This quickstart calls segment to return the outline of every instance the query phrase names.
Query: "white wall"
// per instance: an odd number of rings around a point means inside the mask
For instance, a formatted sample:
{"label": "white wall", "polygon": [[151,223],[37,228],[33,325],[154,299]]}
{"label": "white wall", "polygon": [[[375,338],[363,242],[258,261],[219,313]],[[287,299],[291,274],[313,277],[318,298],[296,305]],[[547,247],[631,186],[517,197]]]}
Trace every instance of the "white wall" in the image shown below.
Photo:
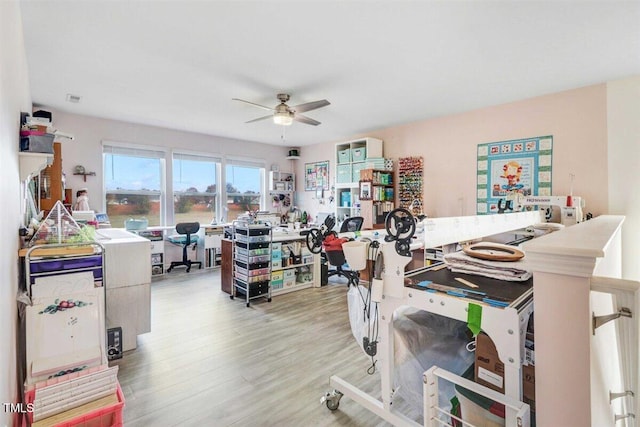
{"label": "white wall", "polygon": [[622,258],[623,266],[622,277],[627,279],[640,280],[640,232],[640,150],[640,75],[635,77],[607,83],[607,113],[609,192],[609,210],[611,214],[622,214],[626,216],[622,234]]}
{"label": "white wall", "polygon": [[[16,349],[16,323],[17,315],[16,306],[17,282],[17,254],[19,247],[18,229],[21,223],[20,207],[20,186],[18,169],[19,125],[21,111],[30,111],[31,107],[27,68],[20,9],[19,3],[15,1],[0,1],[0,157],[1,161],[0,174],[0,199],[4,206],[0,211],[0,233],[2,240],[0,259],[0,390],[0,403],[17,402]],[[12,425],[12,417],[0,406],[0,426]]]}
{"label": "white wall", "polygon": [[[105,210],[103,188],[102,142],[103,140],[193,151],[197,153],[209,153],[227,157],[240,157],[256,159],[265,162],[267,172],[266,181],[272,164],[278,164],[284,172],[290,168],[286,159],[287,147],[276,146],[161,128],[67,113],[43,106],[38,107],[52,112],[54,127],[64,132],[73,134],[75,139],[62,141],[62,167],[66,176],[67,188],[72,188],[75,201],[75,193],[78,188],[87,187],[90,197],[90,206],[96,210]],[[73,175],[76,164],[84,166],[86,171],[96,172],[97,176],[87,176],[85,183],[82,177]],[[266,208],[271,208],[270,198],[267,198]]]}

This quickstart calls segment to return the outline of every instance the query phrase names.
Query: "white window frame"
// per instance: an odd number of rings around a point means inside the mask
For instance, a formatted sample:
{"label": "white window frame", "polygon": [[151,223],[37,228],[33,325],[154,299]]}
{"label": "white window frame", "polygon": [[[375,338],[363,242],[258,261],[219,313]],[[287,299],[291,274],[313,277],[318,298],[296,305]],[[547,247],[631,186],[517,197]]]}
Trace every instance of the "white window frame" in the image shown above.
{"label": "white window frame", "polygon": [[[175,171],[173,169],[173,163],[177,156],[183,156],[191,160],[197,160],[208,161],[216,163],[216,183],[217,191],[215,195],[215,210],[218,217],[214,219],[218,221],[224,213],[221,211],[222,205],[222,191],[220,187],[222,187],[222,171],[224,163],[222,158],[220,156],[213,153],[205,153],[174,149],[171,154],[171,166],[168,174],[171,178],[170,183],[167,179],[167,187],[171,186],[171,192],[167,191],[167,195],[170,195],[171,209],[167,209],[169,214],[168,219],[171,223],[175,223],[175,209],[173,200],[176,193],[173,188],[173,184]],[[184,194],[189,194],[185,192],[180,192]]]}
{"label": "white window frame", "polygon": [[[221,186],[221,190],[222,194],[221,199],[221,203],[224,203],[223,209],[225,209],[223,213],[225,220],[227,215],[226,206],[228,195],[226,189],[228,180],[226,176],[227,170],[227,165],[248,167],[252,167],[260,169],[260,210],[265,210],[266,204],[266,197],[267,193],[266,184],[266,163],[257,159],[242,157],[236,157],[230,156],[225,159],[223,167],[224,171],[223,175],[224,181]],[[243,193],[239,193],[239,195],[244,195]]]}
{"label": "white window frame", "polygon": [[128,155],[135,158],[137,152],[150,155],[140,155],[136,157],[155,158],[160,160],[160,189],[159,193],[154,191],[136,190],[119,191],[107,190],[106,185],[106,181],[107,171],[103,170],[103,180],[102,186],[104,195],[103,201],[105,212],[107,208],[106,203],[108,193],[109,194],[153,195],[159,195],[160,204],[159,219],[161,225],[166,224],[167,218],[166,212],[167,208],[167,149],[161,147],[111,141],[102,141],[102,150],[103,154],[102,165],[104,170],[105,165],[105,157],[109,154],[115,154]]}

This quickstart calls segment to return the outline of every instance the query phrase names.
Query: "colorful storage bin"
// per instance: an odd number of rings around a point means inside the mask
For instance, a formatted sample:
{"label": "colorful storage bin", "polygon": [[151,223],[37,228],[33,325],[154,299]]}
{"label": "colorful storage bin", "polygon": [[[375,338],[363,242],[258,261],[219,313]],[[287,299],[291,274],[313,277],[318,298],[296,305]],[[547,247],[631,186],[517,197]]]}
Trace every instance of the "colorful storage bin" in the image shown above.
{"label": "colorful storage bin", "polygon": [[360,171],[366,168],[366,163],[364,162],[360,162],[362,163],[353,163],[352,166],[352,181],[350,182],[356,182],[356,183],[360,181]]}
{"label": "colorful storage bin", "polygon": [[347,163],[351,162],[351,153],[350,149],[346,148],[348,149],[340,150],[338,152],[338,163]]}
{"label": "colorful storage bin", "polygon": [[351,183],[352,181],[351,164],[346,164],[348,165],[338,165],[337,168],[337,172],[336,183]]}
{"label": "colorful storage bin", "polygon": [[351,151],[351,161],[354,162],[364,161],[366,158],[366,148],[364,147],[360,147],[358,148],[352,148]]}

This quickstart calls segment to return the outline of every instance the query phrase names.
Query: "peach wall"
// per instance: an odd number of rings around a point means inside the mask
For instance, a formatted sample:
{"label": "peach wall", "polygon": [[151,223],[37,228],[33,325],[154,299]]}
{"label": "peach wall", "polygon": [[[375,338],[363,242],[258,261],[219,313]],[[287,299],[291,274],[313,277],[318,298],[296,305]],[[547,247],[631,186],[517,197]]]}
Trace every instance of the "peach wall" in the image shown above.
{"label": "peach wall", "polygon": [[[570,191],[570,173],[576,174],[573,189],[574,195],[585,197],[586,211],[598,215],[607,212],[608,189],[607,184],[607,121],[606,84],[591,86],[454,115],[412,123],[371,132],[366,135],[384,140],[384,156],[396,159],[408,156],[423,156],[425,165],[424,196],[424,211],[431,217],[470,215],[476,214],[476,145],[483,143],[547,135],[554,135],[552,189],[554,194],[565,195]],[[334,142],[303,148],[297,171],[301,175],[303,163],[331,158],[331,177],[335,177]],[[301,207],[316,212],[319,207],[308,193],[299,198]],[[334,206],[324,205],[323,210],[333,211]],[[344,138],[351,140],[365,135]]]}

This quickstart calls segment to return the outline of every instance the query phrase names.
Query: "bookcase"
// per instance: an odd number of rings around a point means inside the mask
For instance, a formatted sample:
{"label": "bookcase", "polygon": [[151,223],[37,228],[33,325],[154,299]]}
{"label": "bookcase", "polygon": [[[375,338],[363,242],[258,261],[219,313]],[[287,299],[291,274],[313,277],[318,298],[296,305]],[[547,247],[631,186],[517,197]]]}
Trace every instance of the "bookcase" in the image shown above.
{"label": "bookcase", "polygon": [[386,170],[366,169],[360,170],[359,193],[358,191],[361,209],[360,215],[364,219],[363,224],[363,228],[367,229],[376,228],[384,228],[385,219],[387,214],[395,208],[395,195],[394,172]]}

